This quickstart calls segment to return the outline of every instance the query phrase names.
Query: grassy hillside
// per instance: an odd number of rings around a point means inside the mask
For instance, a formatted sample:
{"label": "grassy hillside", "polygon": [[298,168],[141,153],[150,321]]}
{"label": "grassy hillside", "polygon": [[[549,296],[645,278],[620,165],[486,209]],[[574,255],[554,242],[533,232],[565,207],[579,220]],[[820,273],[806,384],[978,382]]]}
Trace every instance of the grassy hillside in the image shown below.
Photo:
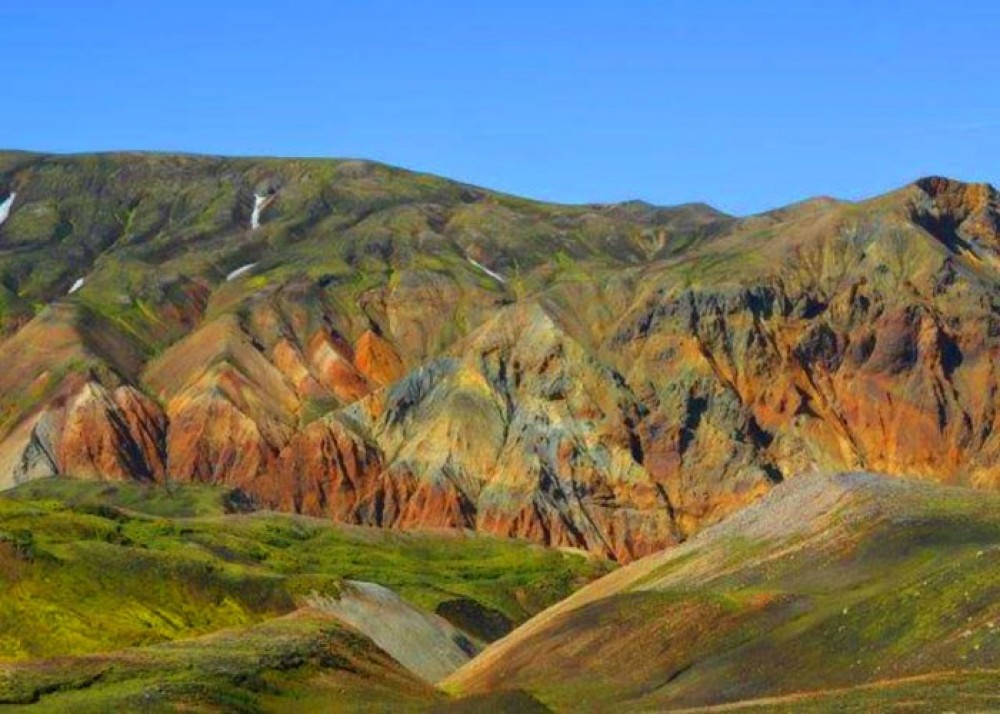
{"label": "grassy hillside", "polygon": [[415,678],[368,640],[329,617],[316,612],[304,610],[263,623],[172,643],[84,657],[0,665],[0,701],[6,711],[101,713],[111,711],[171,712],[176,711],[254,712],[261,711],[422,711],[444,697]]}
{"label": "grassy hillside", "polygon": [[[907,711],[988,710],[995,704],[1000,667],[1000,496],[863,474],[800,477],[776,488],[761,501],[683,544],[612,572],[569,595],[575,586],[608,570],[607,564],[580,556],[479,536],[392,532],[336,526],[313,519],[264,513],[230,514],[232,495],[213,487],[162,492],[148,502],[159,515],[144,514],[141,486],[39,480],[0,499],[0,529],[3,533],[3,631],[17,648],[0,663],[0,702],[44,712],[122,709],[218,711],[752,711],[863,712],[900,707]],[[303,596],[321,593],[337,599],[346,578],[383,583],[425,610],[438,610],[463,627],[462,615],[492,613],[517,621],[558,598],[566,599],[532,618],[455,673],[436,691],[328,613],[304,605]]]}
{"label": "grassy hillside", "polygon": [[469,693],[522,689],[558,711],[657,710],[752,704],[765,710],[870,711],[905,703],[908,711],[936,711],[942,705],[993,708],[1000,681],[1000,583],[995,576],[1000,560],[1000,497],[861,474],[835,477],[802,477],[777,488],[763,501],[677,548],[639,561],[580,591],[491,647],[445,682],[449,691]]}
{"label": "grassy hillside", "polygon": [[387,586],[418,607],[440,611],[475,636],[481,634],[477,622],[517,624],[608,569],[604,562],[517,542],[457,533],[402,533],[337,526],[318,519],[263,513],[225,515],[227,491],[206,487],[148,491],[140,485],[41,480],[0,497],[0,661],[98,652],[198,635],[221,628],[253,624],[294,610],[311,594],[337,595],[342,578],[367,581]]}

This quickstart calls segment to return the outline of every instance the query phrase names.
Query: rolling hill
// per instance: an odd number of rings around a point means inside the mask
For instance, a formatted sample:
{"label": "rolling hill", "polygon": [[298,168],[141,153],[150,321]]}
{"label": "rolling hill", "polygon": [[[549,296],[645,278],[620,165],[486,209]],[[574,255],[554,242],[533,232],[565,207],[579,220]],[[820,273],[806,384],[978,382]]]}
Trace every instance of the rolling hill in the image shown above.
{"label": "rolling hill", "polygon": [[761,501],[674,548],[640,560],[601,579],[529,621],[464,666],[442,684],[448,692],[491,694],[506,690],[527,694],[556,711],[888,711],[995,710],[1000,683],[1000,584],[994,576],[1000,554],[1000,497],[863,473],[832,476],[801,476],[774,489]]}
{"label": "rolling hill", "polygon": [[611,569],[611,563],[580,553],[562,552],[533,544],[456,531],[397,533],[287,514],[244,512],[247,503],[221,487],[188,485],[172,487],[41,478],[0,495],[0,706],[52,712],[161,711],[302,711],[306,705],[324,710],[422,710],[447,698],[432,685],[524,620]]}
{"label": "rolling hill", "polygon": [[867,473],[805,474],[781,483],[755,503],[675,546],[615,570],[609,561],[512,540],[451,531],[400,533],[287,514],[242,512],[248,503],[213,485],[165,487],[49,479],[36,480],[0,496],[0,703],[14,711],[394,712],[749,711],[837,712],[995,710],[1000,674],[1000,592],[995,573],[1000,551],[1000,495]]}

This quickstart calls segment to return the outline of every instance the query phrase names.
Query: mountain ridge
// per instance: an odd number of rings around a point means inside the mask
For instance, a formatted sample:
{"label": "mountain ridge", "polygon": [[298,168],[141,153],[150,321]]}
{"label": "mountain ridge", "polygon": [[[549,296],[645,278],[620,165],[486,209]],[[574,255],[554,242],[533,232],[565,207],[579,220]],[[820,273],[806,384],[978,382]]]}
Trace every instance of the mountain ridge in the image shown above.
{"label": "mountain ridge", "polygon": [[698,204],[659,208],[635,202],[565,206],[532,201],[369,161],[237,159],[150,154],[55,156],[27,164],[0,153],[0,196],[19,188],[0,238],[0,481],[7,486],[41,475],[217,482],[242,489],[261,505],[369,525],[469,527],[594,551],[624,562],[685,539],[800,472],[862,468],[996,489],[995,393],[1000,311],[992,292],[1000,277],[1000,225],[994,188],[929,177],[865,202],[814,201],[739,219]]}

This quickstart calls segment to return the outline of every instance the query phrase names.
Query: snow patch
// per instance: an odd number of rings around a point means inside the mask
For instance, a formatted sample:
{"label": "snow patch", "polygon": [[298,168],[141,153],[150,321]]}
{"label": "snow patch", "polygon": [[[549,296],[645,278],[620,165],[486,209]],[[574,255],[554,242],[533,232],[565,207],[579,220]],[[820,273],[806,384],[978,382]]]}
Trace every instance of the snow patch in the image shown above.
{"label": "snow patch", "polygon": [[81,277],[76,280],[69,289],[68,294],[72,294],[79,290],[84,284],[85,280]]}
{"label": "snow patch", "polygon": [[471,257],[467,257],[467,260],[475,267],[479,269],[491,277],[502,283],[506,283],[506,279],[504,277],[488,268]]}
{"label": "snow patch", "polygon": [[17,194],[16,192],[12,192],[0,205],[0,224],[3,224],[9,216],[13,203],[16,198]]}
{"label": "snow patch", "polygon": [[269,197],[256,194],[254,196],[255,201],[251,218],[251,230],[257,230],[260,226],[260,214],[268,198]]}
{"label": "snow patch", "polygon": [[243,276],[250,272],[258,263],[251,263],[242,266],[228,273],[225,279],[228,282],[234,280]]}

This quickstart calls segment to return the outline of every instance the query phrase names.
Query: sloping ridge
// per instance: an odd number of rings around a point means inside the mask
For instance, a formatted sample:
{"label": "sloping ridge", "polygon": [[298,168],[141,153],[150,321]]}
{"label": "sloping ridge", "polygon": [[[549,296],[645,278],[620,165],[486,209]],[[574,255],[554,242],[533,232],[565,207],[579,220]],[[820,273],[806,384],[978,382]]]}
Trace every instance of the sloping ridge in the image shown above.
{"label": "sloping ridge", "polygon": [[524,690],[557,711],[652,710],[734,704],[740,701],[802,695],[805,699],[878,709],[907,696],[915,708],[946,700],[951,687],[967,687],[969,705],[986,703],[983,674],[1000,667],[1000,585],[994,575],[1000,562],[1000,497],[863,473],[800,476],[780,485],[760,501],[678,547],[644,558],[603,578],[542,613],[493,645],[441,684],[451,693],[476,694],[510,689]]}

